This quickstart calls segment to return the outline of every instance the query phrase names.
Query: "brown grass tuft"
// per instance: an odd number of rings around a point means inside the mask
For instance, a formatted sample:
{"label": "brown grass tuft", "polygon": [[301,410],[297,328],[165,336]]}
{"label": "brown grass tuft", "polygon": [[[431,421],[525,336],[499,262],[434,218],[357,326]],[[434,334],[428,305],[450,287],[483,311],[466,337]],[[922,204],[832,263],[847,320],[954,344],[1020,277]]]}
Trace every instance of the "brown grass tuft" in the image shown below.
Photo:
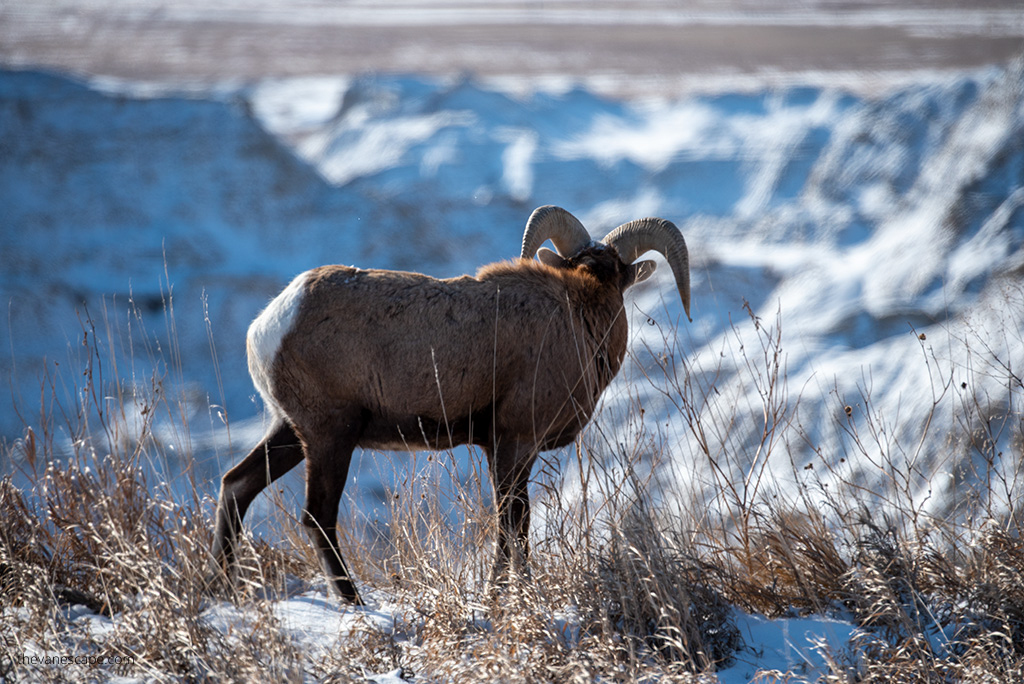
{"label": "brown grass tuft", "polygon": [[[762,347],[737,365],[760,403],[723,414],[709,400],[722,373],[671,360],[682,353],[655,357],[648,380],[665,375],[655,394],[675,407],[698,462],[688,490],[670,477],[679,445],[644,423],[644,408],[634,404],[625,437],[612,435],[600,416],[571,453],[547,457],[535,475],[532,574],[498,592],[487,586],[494,522],[480,453],[415,455],[411,466],[387,455],[372,455],[386,480],[397,482],[379,519],[344,506],[343,544],[359,583],[394,623],[384,628],[364,613],[322,650],[305,643],[274,611],[280,600],[325,586],[293,511],[276,511],[280,539],[270,543],[247,532],[240,538],[238,579],[231,586],[211,574],[210,534],[215,482],[197,482],[189,468],[169,487],[153,467],[168,457],[157,428],[164,420],[190,463],[187,412],[157,375],[141,387],[118,378],[114,358],[100,363],[106,345],[88,323],[83,385],[65,393],[57,377],[46,378],[40,417],[4,455],[21,468],[0,480],[0,676],[7,679],[100,680],[123,676],[159,681],[356,681],[388,671],[421,681],[714,681],[714,673],[760,646],[745,643],[737,623],[740,610],[778,616],[819,614],[842,617],[860,628],[849,645],[817,645],[826,666],[818,678],[832,682],[987,682],[1024,680],[1024,557],[1014,465],[1022,462],[1024,387],[1009,365],[989,359],[985,373],[1006,372],[1009,395],[1001,404],[964,400],[956,410],[963,434],[920,437],[947,445],[967,502],[939,511],[914,494],[924,477],[917,447],[895,442],[866,392],[858,403],[830,395],[836,421],[853,446],[839,458],[812,444],[814,469],[796,462],[797,447],[809,442],[787,389],[781,331],[751,315],[752,334]],[[892,486],[875,490],[843,474],[845,458],[867,458]],[[25,664],[24,655],[49,653],[101,656],[54,669]],[[798,670],[754,672],[756,682],[806,681]],[[796,490],[785,490],[776,482],[778,463],[789,463]],[[951,385],[937,384],[935,411],[940,411]]]}

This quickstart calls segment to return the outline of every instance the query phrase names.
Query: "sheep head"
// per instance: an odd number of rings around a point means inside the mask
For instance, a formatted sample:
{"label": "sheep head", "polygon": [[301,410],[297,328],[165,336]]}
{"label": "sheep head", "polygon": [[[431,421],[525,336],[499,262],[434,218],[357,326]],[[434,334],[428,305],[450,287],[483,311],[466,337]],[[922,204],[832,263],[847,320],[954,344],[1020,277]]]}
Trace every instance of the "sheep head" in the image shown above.
{"label": "sheep head", "polygon": [[[692,321],[690,317],[690,290],[688,253],[684,239],[678,228],[672,222],[659,218],[647,218],[635,220],[619,226],[599,241],[594,241],[578,219],[561,207],[545,206],[535,210],[528,221],[524,234],[521,258],[531,259],[536,255],[541,262],[557,268],[586,267],[603,281],[617,277],[623,290],[650,277],[655,271],[656,263],[648,260],[636,261],[645,253],[652,250],[663,254],[672,269],[687,318]],[[555,246],[556,252],[539,246],[549,238]]]}

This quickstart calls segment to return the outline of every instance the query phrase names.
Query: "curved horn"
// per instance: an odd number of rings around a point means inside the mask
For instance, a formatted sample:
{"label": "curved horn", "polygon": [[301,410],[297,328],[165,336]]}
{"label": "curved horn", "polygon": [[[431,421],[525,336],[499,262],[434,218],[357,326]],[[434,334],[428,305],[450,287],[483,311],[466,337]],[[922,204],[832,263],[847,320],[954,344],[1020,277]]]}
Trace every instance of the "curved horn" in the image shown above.
{"label": "curved horn", "polygon": [[551,239],[560,255],[564,257],[573,255],[592,242],[592,238],[579,220],[566,210],[559,207],[549,205],[537,208],[531,215],[524,230],[521,258],[532,259],[540,247],[547,239]]}
{"label": "curved horn", "polygon": [[631,264],[647,251],[654,250],[660,252],[667,260],[675,276],[677,286],[688,319],[692,321],[690,317],[690,288],[688,252],[683,236],[677,227],[669,221],[659,218],[646,218],[629,222],[620,226],[607,235],[601,242],[615,247],[624,263]]}

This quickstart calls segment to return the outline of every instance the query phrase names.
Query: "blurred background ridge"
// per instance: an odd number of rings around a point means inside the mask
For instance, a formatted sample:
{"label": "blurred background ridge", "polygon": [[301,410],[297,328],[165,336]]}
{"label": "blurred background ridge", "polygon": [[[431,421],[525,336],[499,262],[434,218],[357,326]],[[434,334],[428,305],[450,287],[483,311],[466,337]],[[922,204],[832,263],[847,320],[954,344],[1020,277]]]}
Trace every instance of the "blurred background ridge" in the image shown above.
{"label": "blurred background ridge", "polygon": [[965,3],[948,0],[922,0],[915,2],[811,0],[804,2],[734,0],[674,2],[638,0],[482,2],[478,0],[385,2],[190,0],[172,3],[154,0],[79,2],[60,1],[0,3],[0,64],[51,68],[77,73],[127,78],[195,81],[370,72],[437,74],[470,73],[479,77],[568,78],[584,82],[589,89],[616,95],[677,93],[723,85],[722,77],[731,77],[730,90],[798,80],[876,90],[898,74],[977,66],[1005,61],[1024,49],[1024,13],[1018,0],[987,0]]}

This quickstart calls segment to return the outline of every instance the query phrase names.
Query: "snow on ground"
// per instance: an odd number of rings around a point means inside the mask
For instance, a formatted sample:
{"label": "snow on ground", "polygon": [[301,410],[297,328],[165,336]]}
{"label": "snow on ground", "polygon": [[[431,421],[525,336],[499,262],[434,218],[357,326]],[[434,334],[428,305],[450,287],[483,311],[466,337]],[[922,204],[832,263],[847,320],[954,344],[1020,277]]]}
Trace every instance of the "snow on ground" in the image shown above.
{"label": "snow on ground", "polygon": [[[716,672],[720,684],[747,684],[763,672],[790,673],[801,681],[812,681],[828,672],[826,655],[842,653],[858,630],[846,621],[823,617],[795,617],[770,619],[734,610],[733,619],[744,642],[731,663]],[[386,595],[374,591],[369,608],[355,608],[341,604],[322,587],[316,588],[305,587],[287,597],[275,601],[271,607],[272,616],[280,623],[283,632],[313,663],[330,651],[337,651],[345,640],[359,634],[386,635],[410,651],[410,659],[415,659],[415,644],[408,639],[416,626],[409,621],[418,619],[410,608],[390,601]],[[254,623],[266,617],[224,602],[211,604],[200,614],[202,622],[229,638],[243,638],[253,630]],[[81,606],[71,606],[65,613],[70,626],[101,640],[103,635],[118,629],[118,614],[110,618],[96,614]],[[581,634],[571,612],[551,616],[552,633],[571,641]],[[363,673],[366,680],[383,684],[406,681],[401,670]],[[415,679],[430,679],[431,673],[421,672]],[[25,655],[47,655],[30,651]]]}

